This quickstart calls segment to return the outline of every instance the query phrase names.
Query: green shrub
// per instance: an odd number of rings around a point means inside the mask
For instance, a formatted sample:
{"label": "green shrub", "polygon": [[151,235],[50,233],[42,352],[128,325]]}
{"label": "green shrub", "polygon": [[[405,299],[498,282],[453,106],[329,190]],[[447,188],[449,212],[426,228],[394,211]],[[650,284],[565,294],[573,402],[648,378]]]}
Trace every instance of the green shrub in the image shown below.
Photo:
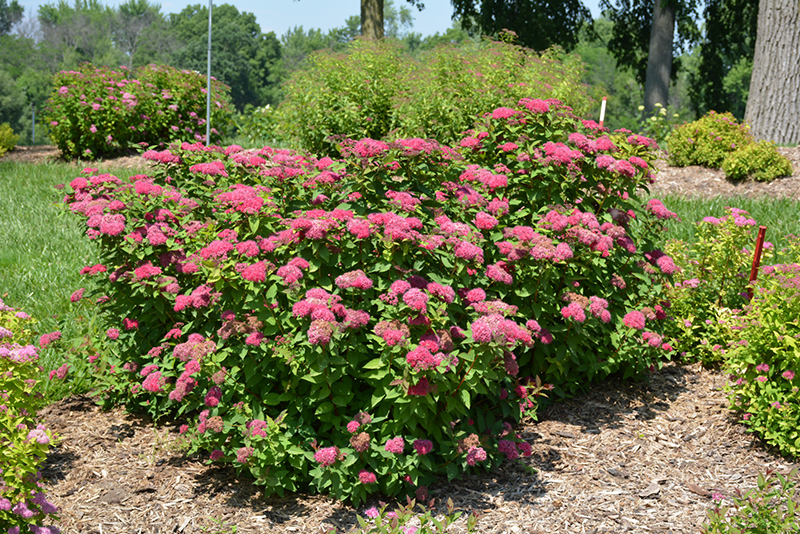
{"label": "green shrub", "polygon": [[590,112],[591,101],[581,81],[584,66],[576,56],[563,54],[558,49],[550,49],[540,54],[526,48],[503,42],[482,41],[459,46],[441,46],[422,56],[420,62],[412,72],[406,90],[395,103],[396,123],[398,135],[432,138],[446,144],[457,144],[465,131],[473,127],[475,119],[499,107],[516,105],[522,98],[557,99],[571,106],[576,114],[583,116]]}
{"label": "green shrub", "polygon": [[675,129],[668,139],[669,153],[668,161],[672,165],[681,167],[692,165],[698,165],[713,168],[720,168],[727,155],[754,142],[746,124],[738,124],[730,112],[720,114],[712,111],[696,121],[685,124]]}
{"label": "green shrub", "polygon": [[9,124],[5,123],[0,124],[0,158],[8,151],[13,149],[18,141],[19,137],[15,135]]}
{"label": "green shrub", "polygon": [[403,55],[399,44],[388,40],[375,41],[359,39],[353,42],[346,54],[324,51],[311,55],[307,61],[307,68],[296,71],[285,86],[285,99],[279,107],[279,125],[282,134],[292,139],[303,148],[319,154],[335,154],[335,145],[328,138],[337,134],[359,139],[365,137],[380,139],[396,126],[397,118],[393,112],[393,106],[408,79],[414,61]]}
{"label": "green shrub", "polygon": [[727,155],[723,161],[722,168],[728,179],[738,180],[752,178],[758,181],[771,181],[778,177],[791,176],[793,169],[790,160],[777,152],[774,142],[760,141],[745,146]]}
{"label": "green shrub", "polygon": [[[568,103],[579,114],[587,113],[591,101],[581,83],[582,64],[578,58],[552,50],[540,54],[511,44],[487,41],[461,47],[442,46],[426,54],[419,61],[406,54],[393,42],[356,40],[345,54],[319,52],[311,57],[306,68],[295,73],[286,86],[286,98],[276,111],[280,133],[294,140],[300,147],[319,154],[335,155],[335,141],[328,138],[337,135],[381,139],[400,136],[410,136],[434,139],[445,144],[456,145],[464,131],[472,127],[476,118],[501,106],[515,106],[521,98],[556,98]],[[260,129],[256,116],[243,132],[252,138]]]}
{"label": "green shrub", "polygon": [[[36,421],[36,411],[41,405],[41,396],[34,393],[38,374],[38,348],[31,344],[34,335],[29,325],[34,321],[26,314],[7,306],[0,299],[0,466],[0,532],[11,532],[15,529],[39,526],[46,520],[52,520],[57,511],[56,507],[46,499],[38,484],[40,478],[39,467],[44,461],[53,437],[50,431]],[[40,342],[43,346],[58,337],[55,333],[44,336]]]}
{"label": "green shrub", "polygon": [[392,142],[340,139],[343,160],[267,148],[258,151],[185,144],[143,155],[162,164],[152,174],[123,181],[108,175],[75,178],[68,199],[72,211],[84,217],[88,236],[97,241],[104,263],[84,269],[98,280],[101,309],[108,323],[105,334],[87,342],[88,354],[104,387],[105,402],[124,402],[157,418],[185,415],[194,450],[211,451],[211,460],[229,462],[251,473],[271,494],[307,488],[360,502],[372,493],[411,494],[441,477],[454,478],[531,452],[512,426],[526,415],[535,415],[538,398],[552,382],[562,393],[575,391],[613,372],[629,376],[657,366],[670,353],[660,337],[664,282],[676,266],[658,248],[668,210],[655,200],[643,207],[635,194],[650,178],[653,140],[622,132],[609,135],[591,121],[582,122],[558,102],[523,99],[518,109],[496,108],[462,141],[463,155],[446,146],[416,138]]}
{"label": "green shrub", "polygon": [[797,470],[793,469],[788,475],[768,471],[767,475],[758,474],[757,487],[742,494],[739,490],[735,496],[731,496],[732,506],[720,504],[724,496],[718,494],[712,495],[717,504],[708,513],[708,519],[703,526],[702,534],[788,534],[800,531],[800,525],[798,521]]}
{"label": "green shrub", "polygon": [[[696,225],[694,242],[690,245],[682,241],[669,241],[665,250],[674,260],[679,269],[668,289],[671,318],[665,333],[673,340],[676,349],[687,359],[700,361],[709,366],[718,365],[723,359],[734,333],[731,329],[732,321],[746,303],[745,291],[748,283],[754,245],[756,223],[745,210],[728,207],[724,217],[706,217]],[[763,253],[763,259],[767,262],[773,253],[768,243]]]}
{"label": "green shrub", "polygon": [[[126,69],[115,71],[85,64],[77,71],[62,71],[53,77],[54,90],[47,103],[46,118],[50,125],[49,136],[66,157],[92,159],[127,149],[173,141],[205,139],[206,91],[206,77],[197,73],[164,66],[149,65],[132,72]],[[212,139],[217,139],[228,126],[231,110],[227,87],[212,79]]]}
{"label": "green shrub", "polygon": [[797,263],[763,267],[751,301],[736,326],[740,339],[727,354],[725,368],[730,374],[730,402],[733,409],[743,412],[742,419],[749,429],[782,453],[796,457],[800,452],[800,410],[798,412],[800,379],[800,290],[798,285],[800,267]]}

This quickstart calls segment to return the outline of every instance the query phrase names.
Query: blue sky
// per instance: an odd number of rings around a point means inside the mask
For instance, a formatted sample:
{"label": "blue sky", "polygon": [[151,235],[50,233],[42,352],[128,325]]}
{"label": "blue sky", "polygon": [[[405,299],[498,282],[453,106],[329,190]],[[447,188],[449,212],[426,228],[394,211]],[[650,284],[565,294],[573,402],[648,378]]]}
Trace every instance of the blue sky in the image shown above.
{"label": "blue sky", "polygon": [[[263,32],[274,31],[279,37],[295,26],[302,26],[306,29],[319,28],[326,31],[332,28],[342,26],[347,17],[360,14],[360,0],[217,0],[215,4],[229,3],[236,6],[239,10],[254,13]],[[422,11],[418,11],[410,5],[414,19],[413,31],[426,35],[443,32],[451,26],[452,7],[449,0],[424,0],[426,8]],[[167,13],[179,12],[188,5],[200,3],[207,5],[207,0],[161,0],[162,12]],[[48,1],[36,0],[20,0],[28,15],[36,14],[39,5],[49,3],[56,4],[57,0]],[[599,15],[597,0],[587,0],[586,2],[595,17]],[[102,4],[114,6],[119,4],[121,0],[99,0]],[[405,0],[395,0],[396,5],[405,4]],[[74,0],[66,0],[71,4]]]}

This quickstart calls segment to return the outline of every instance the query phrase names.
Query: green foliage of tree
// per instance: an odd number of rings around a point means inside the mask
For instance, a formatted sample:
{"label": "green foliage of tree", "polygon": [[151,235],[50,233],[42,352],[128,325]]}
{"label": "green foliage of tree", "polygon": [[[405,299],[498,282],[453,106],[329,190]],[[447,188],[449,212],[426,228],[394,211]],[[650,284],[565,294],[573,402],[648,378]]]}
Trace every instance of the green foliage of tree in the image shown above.
{"label": "green foliage of tree", "polygon": [[758,0],[708,0],[704,11],[705,33],[700,43],[699,66],[696,75],[691,77],[691,94],[692,104],[698,116],[712,110],[720,112],[730,111],[738,119],[743,119],[749,90],[753,54],[755,49],[756,27],[758,12]]}
{"label": "green foliage of tree", "polygon": [[26,101],[24,92],[7,72],[0,70],[0,123],[8,123],[16,132],[20,131],[19,122],[25,110]]}
{"label": "green foliage of tree", "polygon": [[554,3],[538,0],[451,0],[454,10],[454,18],[459,17],[465,29],[469,30],[474,27],[478,27],[483,34],[494,35],[505,29],[516,32],[520,44],[536,50],[544,50],[552,45],[558,45],[569,51],[578,43],[578,33],[581,27],[592,22],[591,13],[581,0],[564,0]]}
{"label": "green foliage of tree", "polygon": [[[234,5],[224,4],[214,8],[212,20],[212,75],[231,87],[232,101],[239,111],[247,104],[257,103],[259,93],[266,94],[265,88],[279,58],[279,50],[275,33],[263,34],[253,14],[239,11]],[[208,26],[208,7],[199,4],[187,6],[181,13],[170,15],[171,30],[182,45],[173,56],[174,66],[205,73],[207,60]]]}
{"label": "green foliage of tree", "polygon": [[59,0],[54,4],[45,4],[39,7],[38,14],[43,40],[39,49],[48,59],[51,70],[74,67],[85,61],[100,66],[119,66],[124,60],[122,51],[115,46],[112,31],[114,26],[115,12],[111,7],[103,5],[97,0],[75,0],[74,5],[70,5],[66,0]]}
{"label": "green foliage of tree", "polygon": [[613,23],[608,17],[601,17],[594,21],[594,33],[584,29],[580,34],[580,39],[573,52],[581,57],[586,66],[582,81],[589,86],[598,100],[605,96],[608,100],[607,113],[604,124],[612,129],[625,128],[638,132],[640,113],[637,108],[643,100],[642,87],[630,69],[619,66],[618,62],[608,48],[608,44],[613,34]]}
{"label": "green foliage of tree", "polygon": [[18,0],[12,0],[10,4],[5,0],[0,0],[0,35],[7,35],[11,30],[12,26],[21,20],[24,12],[23,7],[19,4]]}
{"label": "green foliage of tree", "polygon": [[[613,4],[610,0],[601,0],[600,5],[613,24],[612,38],[608,42],[608,48],[620,65],[631,68],[640,84],[644,85],[646,77],[648,52],[652,27],[653,2],[658,0],[615,0]],[[688,50],[689,45],[697,41],[700,35],[696,20],[697,0],[666,0],[664,1],[675,8],[676,34],[677,39],[673,43],[673,60],[670,78],[675,79],[681,66],[680,54]]]}
{"label": "green foliage of tree", "polygon": [[[127,58],[125,65],[129,68],[133,67],[142,46],[143,42],[151,40],[166,29],[166,20],[158,4],[152,4],[147,0],[128,0],[119,6],[116,12],[112,29],[115,45]],[[154,26],[162,30],[160,32],[151,31]]]}

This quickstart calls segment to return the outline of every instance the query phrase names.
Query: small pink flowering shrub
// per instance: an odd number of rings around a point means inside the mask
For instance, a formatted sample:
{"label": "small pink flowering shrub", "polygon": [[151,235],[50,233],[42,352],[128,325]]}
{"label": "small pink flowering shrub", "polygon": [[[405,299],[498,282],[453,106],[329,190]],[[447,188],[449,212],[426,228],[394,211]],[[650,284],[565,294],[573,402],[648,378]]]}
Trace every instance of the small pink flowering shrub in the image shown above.
{"label": "small pink flowering shrub", "polygon": [[[36,421],[36,412],[41,404],[41,395],[34,394],[35,378],[40,373],[38,365],[38,347],[32,344],[34,335],[28,326],[34,321],[26,314],[7,306],[0,299],[0,532],[37,532],[58,533],[57,527],[42,527],[42,522],[54,520],[58,509],[47,500],[40,487],[39,465],[44,461],[53,437],[50,431]],[[47,335],[45,344],[55,336]]]}
{"label": "small pink flowering shrub", "polygon": [[[739,314],[746,303],[746,292],[757,231],[757,224],[746,211],[736,208],[726,207],[724,217],[709,216],[696,223],[695,238],[691,246],[681,241],[668,241],[665,251],[672,257],[679,268],[668,287],[671,319],[666,330],[669,341],[685,358],[700,361],[709,366],[718,365],[723,359],[731,341],[739,337],[731,328],[733,317]],[[762,255],[762,262],[767,263],[772,256],[772,245],[766,242]]]}
{"label": "small pink flowering shrub", "polygon": [[726,353],[725,368],[729,375],[730,407],[741,412],[743,423],[770,445],[777,447],[783,454],[797,457],[800,452],[800,397],[800,326],[797,321],[800,316],[800,265],[796,263],[763,267],[752,298],[734,327],[740,340]]}
{"label": "small pink flowering shrub", "polygon": [[609,134],[591,122],[582,123],[557,101],[522,101],[519,108],[499,108],[462,142],[460,151],[425,139],[341,140],[341,159],[315,157],[266,147],[258,151],[185,144],[143,154],[162,165],[150,176],[140,175],[124,181],[108,174],[80,176],[70,183],[69,209],[84,218],[87,234],[102,250],[104,264],[83,269],[104,288],[98,302],[109,323],[107,331],[91,341],[89,355],[105,385],[107,402],[122,401],[158,417],[185,415],[193,421],[186,430],[196,448],[250,472],[273,493],[309,487],[358,502],[371,493],[399,494],[420,491],[441,476],[452,477],[531,454],[531,447],[512,430],[521,417],[535,414],[538,395],[555,384],[558,392],[571,392],[611,373],[634,374],[656,366],[669,352],[657,342],[665,313],[662,288],[674,266],[658,248],[667,211],[642,205],[635,193],[650,177],[650,140],[624,132]]}
{"label": "small pink flowering shrub", "polygon": [[[52,82],[54,89],[48,101],[46,115],[50,125],[50,137],[66,157],[91,159],[143,144],[156,145],[174,140],[205,140],[206,80],[203,75],[166,66],[148,65],[133,71],[123,69],[115,71],[86,64],[77,71],[63,71],[55,75]],[[212,133],[215,139],[219,139],[219,130],[225,130],[231,110],[227,86],[212,79]]]}

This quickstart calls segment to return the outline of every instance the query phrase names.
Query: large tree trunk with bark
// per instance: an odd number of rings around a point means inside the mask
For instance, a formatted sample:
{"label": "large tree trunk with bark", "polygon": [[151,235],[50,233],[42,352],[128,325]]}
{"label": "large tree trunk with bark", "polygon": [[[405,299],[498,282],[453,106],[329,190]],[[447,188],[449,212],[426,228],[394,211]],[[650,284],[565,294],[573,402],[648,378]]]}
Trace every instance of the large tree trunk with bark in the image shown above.
{"label": "large tree trunk with bark", "polygon": [[759,139],[765,139],[780,144],[796,144],[800,142],[800,0],[760,0],[753,70],[745,115],[745,120],[750,123],[752,134]]}
{"label": "large tree trunk with bark", "polygon": [[364,38],[373,40],[382,39],[384,36],[384,0],[361,0],[361,34]]}
{"label": "large tree trunk with bark", "polygon": [[675,7],[669,0],[654,0],[654,6],[645,84],[645,113],[650,114],[655,108],[655,104],[659,103],[665,107],[668,105],[669,87],[673,56],[673,41],[675,29],[676,12]]}

